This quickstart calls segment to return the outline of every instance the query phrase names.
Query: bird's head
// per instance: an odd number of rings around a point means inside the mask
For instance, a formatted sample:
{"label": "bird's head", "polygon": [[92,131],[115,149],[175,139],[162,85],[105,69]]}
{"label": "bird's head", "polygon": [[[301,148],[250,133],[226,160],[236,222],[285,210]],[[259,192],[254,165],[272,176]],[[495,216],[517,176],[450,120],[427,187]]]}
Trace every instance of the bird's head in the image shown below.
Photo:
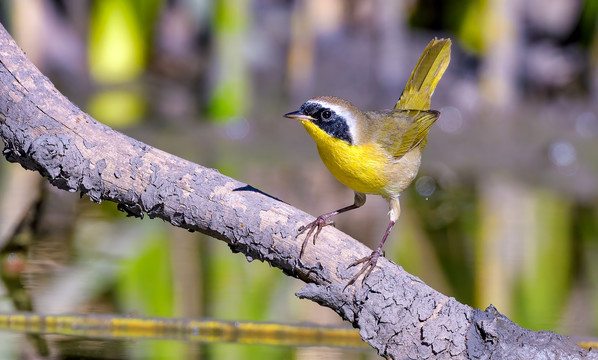
{"label": "bird's head", "polygon": [[358,139],[358,123],[364,119],[364,113],[348,101],[335,97],[330,96],[311,98],[301,106],[300,110],[283,115],[288,118],[300,120],[313,137],[315,135],[310,131],[310,127],[315,126],[330,136],[347,142],[351,145],[357,144]]}

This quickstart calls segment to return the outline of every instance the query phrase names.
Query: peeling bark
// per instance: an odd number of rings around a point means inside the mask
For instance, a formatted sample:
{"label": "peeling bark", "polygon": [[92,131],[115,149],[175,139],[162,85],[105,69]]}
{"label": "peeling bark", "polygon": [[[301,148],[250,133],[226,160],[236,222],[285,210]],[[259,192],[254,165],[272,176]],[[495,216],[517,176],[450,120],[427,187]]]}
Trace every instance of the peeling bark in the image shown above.
{"label": "peeling bark", "polygon": [[298,228],[312,220],[311,216],[248,185],[140,142],[99,123],[78,108],[56,90],[52,83],[31,64],[4,28],[0,25],[0,136],[5,144],[3,153],[8,161],[20,163],[24,168],[38,172],[58,188],[87,195],[93,202],[112,201],[129,216],[159,218],[179,227],[204,233],[226,242],[233,252],[242,252],[248,259],[264,261],[307,283],[296,295],[331,308],[360,330],[360,335],[382,355],[397,359],[474,359],[535,358],[558,359],[598,358],[597,354],[580,348],[567,338],[551,332],[535,332],[521,328],[490,307],[486,312],[474,309],[436,291],[389,260],[382,258],[373,272],[362,285],[344,287],[356,269],[347,269],[348,264],[369,254],[370,249],[336,229],[328,227],[322,231],[318,245],[308,247],[303,257],[298,259],[302,240],[295,237]]}

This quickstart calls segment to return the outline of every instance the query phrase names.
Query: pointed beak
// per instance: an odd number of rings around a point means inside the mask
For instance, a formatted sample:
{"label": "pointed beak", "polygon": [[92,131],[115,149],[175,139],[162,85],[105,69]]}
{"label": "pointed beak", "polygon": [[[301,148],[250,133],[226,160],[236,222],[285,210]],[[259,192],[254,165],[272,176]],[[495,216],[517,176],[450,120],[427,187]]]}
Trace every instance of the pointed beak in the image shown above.
{"label": "pointed beak", "polygon": [[303,113],[303,111],[299,110],[297,111],[291,112],[284,115],[284,117],[292,119],[301,120],[312,121],[315,119],[310,116]]}

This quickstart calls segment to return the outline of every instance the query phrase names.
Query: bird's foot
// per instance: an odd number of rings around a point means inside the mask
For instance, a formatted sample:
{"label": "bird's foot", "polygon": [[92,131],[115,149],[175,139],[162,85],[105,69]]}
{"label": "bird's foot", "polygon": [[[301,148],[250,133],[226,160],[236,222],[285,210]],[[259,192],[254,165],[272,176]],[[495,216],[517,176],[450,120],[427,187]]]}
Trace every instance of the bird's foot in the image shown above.
{"label": "bird's foot", "polygon": [[354,275],[344,288],[345,290],[349,286],[355,283],[358,278],[363,274],[362,282],[363,283],[371,273],[375,267],[380,256],[384,256],[382,249],[379,248],[371,253],[370,255],[360,259],[350,264],[348,268],[364,263],[365,263],[356,275]]}
{"label": "bird's foot", "polygon": [[316,240],[322,229],[326,226],[330,225],[334,225],[334,221],[330,217],[332,216],[327,216],[328,214],[318,216],[312,223],[299,227],[297,237],[307,231],[307,234],[302,244],[299,258],[301,258],[303,254],[309,239],[313,234],[313,243],[315,246]]}

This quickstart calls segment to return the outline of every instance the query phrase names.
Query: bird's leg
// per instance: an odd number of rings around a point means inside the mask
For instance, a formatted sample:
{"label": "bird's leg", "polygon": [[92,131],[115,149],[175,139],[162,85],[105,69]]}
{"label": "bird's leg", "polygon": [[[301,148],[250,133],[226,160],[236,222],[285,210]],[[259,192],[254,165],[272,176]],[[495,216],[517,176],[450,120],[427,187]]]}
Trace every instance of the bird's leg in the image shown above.
{"label": "bird's leg", "polygon": [[345,287],[346,288],[351,285],[363,274],[362,284],[374,269],[380,256],[383,256],[382,248],[400,214],[400,205],[398,197],[389,199],[390,207],[389,216],[390,218],[390,222],[383,237],[381,242],[376,250],[375,250],[369,255],[350,264],[348,268],[364,263],[365,263],[358,273],[352,277]]}
{"label": "bird's leg", "polygon": [[355,192],[354,203],[351,205],[342,208],[319,216],[312,222],[306,225],[302,226],[298,229],[298,236],[306,231],[308,232],[302,244],[299,258],[301,258],[303,254],[309,239],[313,234],[313,244],[315,245],[316,240],[321,231],[323,227],[334,224],[333,220],[329,218],[334,216],[363,206],[366,200],[366,195],[359,192]]}

